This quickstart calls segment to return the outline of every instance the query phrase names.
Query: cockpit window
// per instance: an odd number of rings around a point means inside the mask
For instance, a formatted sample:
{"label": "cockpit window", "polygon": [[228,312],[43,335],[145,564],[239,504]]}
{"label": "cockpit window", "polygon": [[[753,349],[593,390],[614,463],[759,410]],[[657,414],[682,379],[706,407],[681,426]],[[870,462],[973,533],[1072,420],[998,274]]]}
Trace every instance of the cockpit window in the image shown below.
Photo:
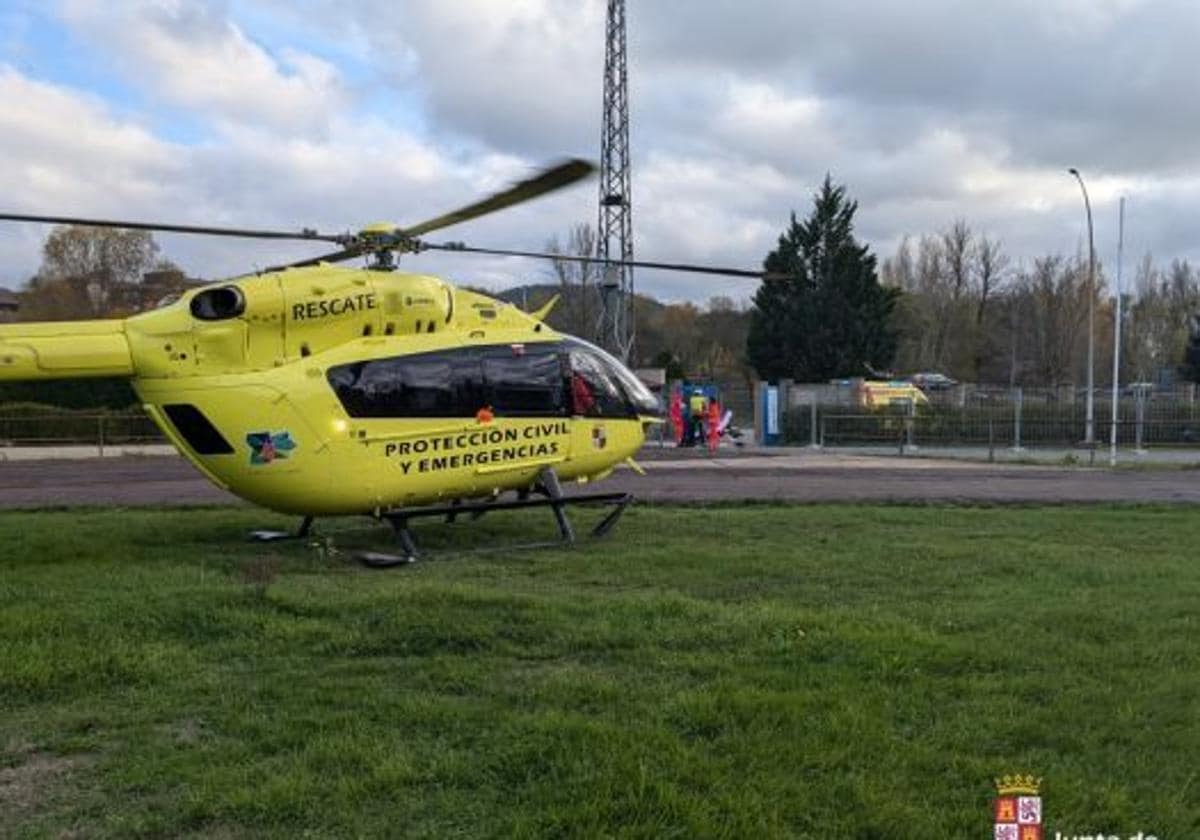
{"label": "cockpit window", "polygon": [[583,348],[573,347],[568,351],[571,371],[571,388],[573,407],[572,413],[580,416],[625,417],[630,415],[629,407],[616,381],[599,359]]}
{"label": "cockpit window", "polygon": [[488,404],[498,416],[559,416],[563,414],[564,404],[562,363],[554,345],[522,345],[485,348],[482,353],[483,375],[486,386]]}
{"label": "cockpit window", "polygon": [[563,365],[557,344],[543,343],[460,348],[361,361],[332,367],[326,377],[350,417],[445,417],[475,418],[485,406],[498,417],[562,417],[565,413]]}
{"label": "cockpit window", "polygon": [[596,346],[575,337],[564,342],[569,354],[572,377],[572,391],[575,413],[592,416],[628,416],[640,414],[657,414],[660,410],[659,402],[643,383],[616,359]]}
{"label": "cockpit window", "polygon": [[419,354],[371,360],[333,367],[328,371],[327,378],[350,417],[473,417],[484,404],[478,353],[459,350]]}

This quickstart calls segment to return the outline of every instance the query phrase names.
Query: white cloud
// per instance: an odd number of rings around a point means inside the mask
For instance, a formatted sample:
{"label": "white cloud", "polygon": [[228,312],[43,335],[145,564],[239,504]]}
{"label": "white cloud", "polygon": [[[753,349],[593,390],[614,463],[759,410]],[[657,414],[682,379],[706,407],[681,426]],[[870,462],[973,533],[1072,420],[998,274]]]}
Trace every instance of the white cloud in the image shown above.
{"label": "white cloud", "polygon": [[131,84],[144,89],[165,103],[211,116],[222,126],[261,126],[280,131],[320,134],[327,132],[332,117],[345,108],[346,90],[334,65],[297,49],[286,49],[274,56],[248,38],[239,27],[221,14],[218,7],[176,0],[139,0],[117,4],[94,0],[68,0],[63,6],[63,18],[79,36],[110,56]]}
{"label": "white cloud", "polygon": [[0,109],[0,155],[6,163],[0,170],[0,191],[20,207],[34,211],[51,199],[80,212],[94,212],[105,202],[148,207],[170,198],[163,182],[179,172],[177,150],[136,123],[114,117],[105,103],[96,97],[27,78],[10,67],[0,65],[0,101],[7,105]]}
{"label": "white cloud", "polygon": [[[20,104],[0,109],[0,192],[10,197],[6,208],[16,212],[297,230],[308,225],[331,231],[351,230],[376,219],[412,223],[473,199],[481,192],[525,174],[523,166],[514,159],[491,154],[465,163],[446,157],[435,147],[406,132],[372,119],[337,123],[326,138],[282,137],[258,129],[232,128],[218,143],[187,145],[168,142],[120,115],[98,98],[56,85],[30,79],[9,67],[0,67],[0,102]],[[165,253],[201,276],[221,276],[313,254],[313,245],[282,245],[160,234]],[[36,270],[43,229],[30,225],[0,225],[0,284],[17,285]]]}
{"label": "white cloud", "polygon": [[[397,96],[414,97],[423,104],[431,132],[450,144],[466,144],[475,153],[481,148],[537,158],[585,152],[598,144],[603,53],[604,5],[594,0],[510,0],[501,3],[494,0],[408,0],[401,4],[379,0],[361,0],[350,5],[332,0],[317,0],[304,8],[311,33],[334,31],[367,43],[366,59],[397,88]],[[279,11],[296,24],[294,10]]]}

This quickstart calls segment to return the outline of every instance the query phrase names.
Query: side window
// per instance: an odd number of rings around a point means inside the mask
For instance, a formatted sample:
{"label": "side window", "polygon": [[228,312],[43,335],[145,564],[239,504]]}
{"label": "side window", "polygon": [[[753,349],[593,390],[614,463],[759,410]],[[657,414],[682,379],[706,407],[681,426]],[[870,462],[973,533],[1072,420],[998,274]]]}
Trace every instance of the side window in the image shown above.
{"label": "side window", "polygon": [[484,402],[479,356],[475,350],[465,349],[370,360],[331,368],[326,377],[348,414],[353,417],[473,417]]}
{"label": "side window", "polygon": [[498,416],[560,416],[566,413],[563,367],[556,345],[547,349],[516,345],[486,349],[483,354],[483,373],[487,402]]}

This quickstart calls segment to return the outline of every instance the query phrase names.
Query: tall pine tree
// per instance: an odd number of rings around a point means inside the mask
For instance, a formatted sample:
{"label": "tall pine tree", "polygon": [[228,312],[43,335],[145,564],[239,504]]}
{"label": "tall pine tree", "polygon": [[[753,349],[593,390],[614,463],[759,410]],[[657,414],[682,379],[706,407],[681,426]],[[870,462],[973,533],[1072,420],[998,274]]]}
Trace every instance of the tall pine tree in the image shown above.
{"label": "tall pine tree", "polygon": [[801,224],[792,213],[790,227],[780,236],[778,247],[765,258],[764,270],[782,277],[765,279],[756,294],[747,344],[749,360],[763,379],[792,378],[801,381],[824,381],[832,378],[867,374],[867,366],[886,369],[891,363],[897,347],[897,336],[890,324],[899,291],[879,285],[875,257],[853,237],[853,219],[858,204],[846,198],[844,186],[835,186],[828,175],[815,198],[812,214]]}

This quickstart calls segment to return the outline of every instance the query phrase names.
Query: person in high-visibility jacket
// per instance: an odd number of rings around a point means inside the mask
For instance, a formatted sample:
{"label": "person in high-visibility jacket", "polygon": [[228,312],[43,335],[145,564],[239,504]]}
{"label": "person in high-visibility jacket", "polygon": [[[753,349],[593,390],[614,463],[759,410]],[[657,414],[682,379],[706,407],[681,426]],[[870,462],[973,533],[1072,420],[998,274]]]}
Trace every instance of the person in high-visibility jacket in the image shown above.
{"label": "person in high-visibility jacket", "polygon": [[698,388],[693,391],[688,403],[689,404],[690,422],[689,436],[690,446],[704,441],[704,426],[707,416],[707,400],[703,392]]}

